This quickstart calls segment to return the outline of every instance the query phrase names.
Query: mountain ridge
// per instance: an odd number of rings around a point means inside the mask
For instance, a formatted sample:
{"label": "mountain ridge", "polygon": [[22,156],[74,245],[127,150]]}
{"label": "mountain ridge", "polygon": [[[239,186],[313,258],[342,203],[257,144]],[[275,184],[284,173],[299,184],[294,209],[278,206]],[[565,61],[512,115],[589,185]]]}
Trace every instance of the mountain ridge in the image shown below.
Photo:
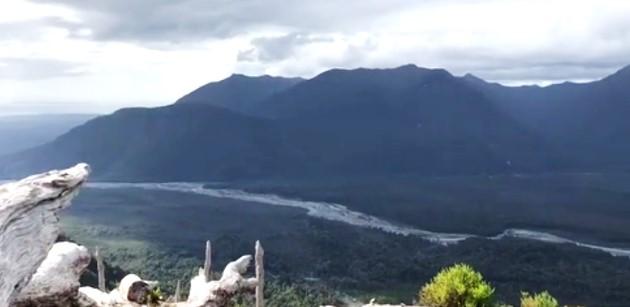
{"label": "mountain ridge", "polygon": [[293,78],[275,77],[267,75],[257,76],[248,76],[240,74],[232,74],[231,76],[220,81],[208,83],[185,95],[175,102],[177,104],[187,103],[202,104],[217,106],[239,112],[246,113],[253,108],[256,103],[277,92],[282,91],[304,80],[300,78]]}
{"label": "mountain ridge", "polygon": [[[443,69],[428,69],[410,65],[387,69],[332,69],[307,80],[265,76],[253,77],[234,75],[222,81],[207,84],[165,107],[124,109],[98,118],[72,130],[53,142],[0,160],[0,172],[9,175],[68,165],[79,160],[88,162],[95,168],[95,178],[160,181],[167,180],[214,180],[260,178],[282,176],[345,176],[351,174],[380,175],[406,173],[420,175],[444,175],[594,169],[630,165],[625,156],[630,153],[630,147],[617,142],[606,145],[605,136],[614,133],[616,142],[630,129],[621,116],[629,104],[630,94],[623,86],[626,68],[608,78],[586,84],[543,87],[506,87],[469,75],[457,77]],[[593,114],[610,118],[602,128],[596,128],[597,119]]]}

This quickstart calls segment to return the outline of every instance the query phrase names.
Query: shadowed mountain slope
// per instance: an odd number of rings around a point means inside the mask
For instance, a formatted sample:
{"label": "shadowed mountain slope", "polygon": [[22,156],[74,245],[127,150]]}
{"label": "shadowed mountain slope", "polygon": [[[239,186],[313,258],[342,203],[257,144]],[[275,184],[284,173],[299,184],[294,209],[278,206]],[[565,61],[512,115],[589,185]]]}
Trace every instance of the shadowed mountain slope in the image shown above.
{"label": "shadowed mountain slope", "polygon": [[74,129],[51,143],[19,154],[0,159],[0,170],[4,176],[69,165],[77,161],[85,161],[93,165],[95,178],[110,179],[166,181],[171,180],[222,180],[278,177],[383,176],[394,174],[439,175],[563,171],[623,168],[630,160],[630,145],[623,141],[630,132],[630,124],[625,120],[630,111],[629,68],[601,80],[586,84],[567,83],[548,87],[507,87],[486,82],[473,76],[456,77],[442,69],[427,69],[407,65],[392,69],[329,70],[309,80],[260,77],[235,76],[205,86],[182,98],[172,106],[149,109],[124,109],[107,116],[100,117]]}
{"label": "shadowed mountain slope", "polygon": [[299,78],[288,78],[265,76],[252,77],[235,74],[221,81],[209,83],[180,98],[176,103],[197,104],[203,104],[221,107],[243,113],[249,113],[261,101],[274,94],[282,91],[304,80]]}

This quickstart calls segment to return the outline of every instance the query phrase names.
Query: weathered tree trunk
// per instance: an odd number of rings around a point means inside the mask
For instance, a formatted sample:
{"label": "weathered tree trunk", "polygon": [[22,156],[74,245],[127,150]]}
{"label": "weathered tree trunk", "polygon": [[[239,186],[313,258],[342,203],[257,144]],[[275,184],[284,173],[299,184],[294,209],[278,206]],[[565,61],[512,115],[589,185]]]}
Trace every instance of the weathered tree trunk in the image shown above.
{"label": "weathered tree trunk", "polygon": [[[195,277],[191,280],[191,287],[189,296],[187,302],[163,303],[162,306],[192,307],[227,307],[232,297],[241,292],[250,292],[254,290],[257,284],[256,278],[246,278],[242,276],[246,271],[251,261],[252,257],[248,255],[230,263],[226,267],[220,280],[214,281],[206,282],[203,270],[200,270],[199,275]],[[91,287],[81,287],[79,290],[81,297],[81,301],[80,306],[112,307],[129,306],[138,306],[133,303],[140,303],[144,302],[141,298],[145,297],[147,289],[141,285],[152,286],[151,282],[142,280],[136,275],[131,274],[122,279],[118,288],[108,293],[99,290]]]}
{"label": "weathered tree trunk", "polygon": [[257,282],[256,291],[255,296],[256,294],[256,307],[265,307],[264,298],[264,264],[263,259],[264,255],[264,251],[259,241],[256,241],[255,248],[255,269]]}
{"label": "weathered tree trunk", "polygon": [[29,282],[21,291],[12,304],[12,306],[70,306],[72,302],[76,301],[80,285],[79,282],[80,277],[87,267],[90,261],[90,256],[86,248],[70,242],[60,242],[54,244],[47,256]]}
{"label": "weathered tree trunk", "polygon": [[179,302],[181,299],[181,284],[180,280],[177,280],[175,293],[174,296],[174,302]]}
{"label": "weathered tree trunk", "polygon": [[211,243],[208,239],[206,242],[205,256],[204,269],[204,274],[207,282],[211,281],[212,277],[211,276],[211,262],[212,254]]}
{"label": "weathered tree trunk", "polygon": [[60,233],[57,212],[69,205],[72,198],[76,196],[81,185],[88,178],[89,168],[85,163],[62,171],[53,171],[28,177],[21,181],[0,185],[0,306],[8,306],[28,283],[33,275],[44,260]]}
{"label": "weathered tree trunk", "polygon": [[205,277],[201,274],[191,280],[190,294],[186,303],[179,306],[196,307],[225,307],[233,296],[241,292],[253,291],[257,284],[256,278],[245,278],[241,275],[246,272],[253,256],[246,255],[228,264],[223,271],[221,279],[217,281],[206,282]]}
{"label": "weathered tree trunk", "polygon": [[95,256],[97,264],[97,266],[98,288],[102,291],[106,292],[107,291],[106,287],[105,270],[104,262],[103,261],[102,256],[98,247],[96,247],[95,252]]}

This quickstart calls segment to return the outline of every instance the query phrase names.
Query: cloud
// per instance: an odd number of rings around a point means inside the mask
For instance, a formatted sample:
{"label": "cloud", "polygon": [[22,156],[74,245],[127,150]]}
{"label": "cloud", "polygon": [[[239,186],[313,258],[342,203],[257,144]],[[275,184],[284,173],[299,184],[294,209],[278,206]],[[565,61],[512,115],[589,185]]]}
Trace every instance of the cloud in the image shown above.
{"label": "cloud", "polygon": [[[203,0],[184,0],[180,1],[160,0],[96,0],[92,1],[76,0],[35,0],[39,3],[59,4],[76,9],[85,26],[93,30],[95,39],[104,40],[147,41],[165,41],[176,43],[202,39],[221,39],[263,30],[305,30],[309,32],[322,32],[357,29],[363,26],[361,22],[414,6],[410,1],[400,0],[381,1],[377,0],[353,0],[341,2],[331,0],[315,1],[292,1],[274,0],[264,1],[246,0],[242,1],[222,0],[207,1]],[[424,0],[431,3],[436,0]]]}
{"label": "cloud", "polygon": [[334,42],[334,38],[330,36],[321,36],[298,33],[290,33],[285,35],[273,37],[261,37],[251,40],[252,48],[247,49],[239,52],[238,57],[238,61],[256,61],[271,62],[285,59],[295,53],[297,49],[311,44],[320,43],[327,43]]}
{"label": "cloud", "polygon": [[[630,3],[626,1],[573,0],[434,0],[412,1],[401,0],[295,1],[271,0],[266,1],[244,0],[240,1],[224,0],[133,0],[33,0],[40,4],[57,5],[73,10],[80,23],[64,25],[70,33],[88,32],[94,41],[122,41],[136,43],[150,48],[165,49],[189,48],[191,44],[210,40],[243,39],[250,40],[245,46],[233,51],[241,67],[280,71],[276,65],[286,66],[282,62],[314,67],[319,63],[324,64],[374,66],[414,63],[420,66],[441,66],[457,71],[470,70],[476,73],[513,70],[515,75],[488,73],[508,82],[533,77],[545,79],[543,73],[550,72],[548,79],[567,78],[577,65],[593,73],[581,73],[580,78],[602,73],[602,66],[609,70],[624,64],[630,49]],[[322,50],[331,47],[339,52],[335,57]],[[367,36],[372,41],[368,44],[355,42]],[[320,67],[307,72],[311,74],[333,67]],[[528,67],[537,67],[526,75],[518,75]],[[568,67],[565,73],[556,72],[563,67]],[[308,71],[292,67],[292,71]],[[563,65],[572,59],[573,65]]]}
{"label": "cloud", "polygon": [[256,0],[10,0],[0,12],[0,68],[0,104],[10,101],[85,101],[97,97],[101,105],[123,103],[152,105],[168,103],[198,86],[225,77],[234,72],[256,75],[263,74],[310,77],[332,68],[393,67],[411,63],[424,67],[445,68],[457,75],[472,73],[488,80],[512,84],[562,82],[566,80],[591,80],[600,78],[630,63],[630,2],[617,0],[386,0],[308,1]]}
{"label": "cloud", "polygon": [[0,40],[38,40],[44,38],[49,30],[55,28],[67,29],[70,31],[79,31],[79,28],[74,24],[61,18],[52,16],[33,20],[25,20],[9,23],[0,23]]}
{"label": "cloud", "polygon": [[[340,26],[333,32],[310,32],[311,36],[333,35],[336,44],[300,44],[283,37],[285,49],[281,49],[282,44],[273,49],[281,50],[280,57],[264,57],[268,49],[253,39],[249,47],[241,52],[241,66],[251,70],[258,62],[258,68],[281,74],[295,71],[294,67],[302,67],[301,72],[311,75],[331,67],[389,67],[412,63],[422,66],[447,68],[458,75],[471,72],[490,80],[513,84],[561,82],[567,80],[591,80],[600,78],[628,64],[627,54],[630,54],[630,20],[626,17],[630,12],[630,1],[568,1],[562,0],[540,1],[495,1],[462,1],[416,2],[414,7],[376,16],[370,19],[359,18],[355,21],[361,27],[347,28]],[[331,54],[329,48],[337,51]]]}
{"label": "cloud", "polygon": [[74,77],[79,76],[85,73],[81,65],[73,62],[48,59],[6,58],[0,58],[0,79],[25,80],[33,80],[54,78],[63,77]]}

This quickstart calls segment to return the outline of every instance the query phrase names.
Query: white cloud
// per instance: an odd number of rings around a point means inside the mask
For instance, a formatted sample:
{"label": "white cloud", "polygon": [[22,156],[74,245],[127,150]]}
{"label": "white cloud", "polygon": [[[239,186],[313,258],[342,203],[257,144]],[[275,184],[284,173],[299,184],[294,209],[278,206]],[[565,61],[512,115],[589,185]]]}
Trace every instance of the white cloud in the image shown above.
{"label": "white cloud", "polygon": [[330,0],[289,2],[277,0],[264,1],[138,0],[131,2],[124,0],[6,0],[0,12],[0,112],[22,112],[59,109],[64,112],[89,110],[110,111],[125,105],[160,105],[169,103],[201,84],[223,78],[233,72],[310,77],[332,67],[390,67],[411,63],[427,67],[444,67],[457,74],[471,72],[486,79],[508,83],[546,83],[567,80],[592,80],[608,74],[630,62],[627,57],[630,52],[630,3],[624,0],[452,0],[398,1],[362,0],[338,2]]}
{"label": "white cloud", "polygon": [[[630,12],[630,2],[626,1],[453,1],[431,2],[375,20],[367,24],[361,32],[340,32],[337,41],[345,45],[346,53],[336,44],[304,44],[302,53],[299,48],[291,47],[296,51],[289,56],[270,65],[261,60],[260,66],[269,71],[284,67],[278,73],[291,72],[303,62],[313,62],[313,56],[323,63],[344,67],[371,66],[382,67],[401,65],[408,62],[430,67],[443,67],[459,74],[471,72],[494,81],[510,83],[546,83],[570,79],[577,80],[592,80],[612,72],[629,62],[626,55],[630,53],[630,19],[625,18]],[[315,65],[311,75],[329,67]],[[252,43],[250,54],[262,47]],[[329,51],[338,50],[336,57],[330,58]]]}
{"label": "white cloud", "polygon": [[25,0],[7,0],[3,2],[3,8],[0,12],[0,22],[5,23],[9,23],[36,20],[49,17],[58,17],[70,21],[79,21],[76,11],[68,8],[56,5],[38,4],[32,3]]}

